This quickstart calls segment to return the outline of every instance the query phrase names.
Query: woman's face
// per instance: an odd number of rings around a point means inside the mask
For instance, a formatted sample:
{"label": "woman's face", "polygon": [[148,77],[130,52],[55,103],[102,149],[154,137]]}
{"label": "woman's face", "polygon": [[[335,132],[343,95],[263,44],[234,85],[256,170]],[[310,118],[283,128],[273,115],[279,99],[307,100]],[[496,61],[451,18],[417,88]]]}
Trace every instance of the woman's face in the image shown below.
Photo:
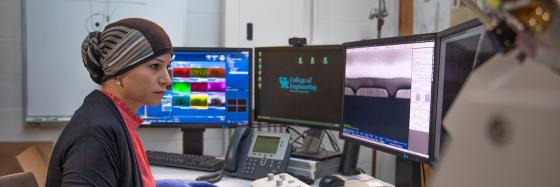
{"label": "woman's face", "polygon": [[129,100],[139,104],[152,105],[159,105],[167,86],[171,84],[171,80],[167,70],[171,62],[171,54],[166,54],[158,57],[134,68],[128,72],[122,77],[123,91],[123,95]]}

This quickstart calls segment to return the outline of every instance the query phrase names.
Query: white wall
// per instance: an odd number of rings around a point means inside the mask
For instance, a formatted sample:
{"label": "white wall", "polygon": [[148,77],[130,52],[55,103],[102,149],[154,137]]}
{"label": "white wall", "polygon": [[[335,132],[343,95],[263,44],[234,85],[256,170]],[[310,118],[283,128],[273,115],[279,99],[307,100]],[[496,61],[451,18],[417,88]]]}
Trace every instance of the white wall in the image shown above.
{"label": "white wall", "polygon": [[[306,37],[309,45],[336,44],[367,39],[374,39],[377,35],[377,20],[369,20],[368,16],[371,9],[377,7],[377,0],[363,0],[342,1],[338,0],[290,0],[286,1],[270,0],[222,0],[224,4],[223,11],[223,32],[224,46],[233,47],[283,46],[288,45],[288,37]],[[387,1],[386,9],[389,13],[382,30],[382,37],[398,36],[398,1]],[[246,40],[246,26],[248,22],[253,23],[253,32],[254,36],[252,41]]]}
{"label": "white wall", "polygon": [[185,34],[186,41],[185,44],[186,46],[201,47],[215,47],[220,46],[221,39],[220,32],[221,28],[220,23],[221,13],[220,9],[221,5],[221,0],[187,0],[187,11],[186,15],[187,21],[187,32],[183,34]]}
{"label": "white wall", "polygon": [[438,32],[445,29],[449,27],[450,10],[451,6],[451,0],[414,0],[414,11],[413,34],[421,34],[425,33]]}
{"label": "white wall", "polygon": [[[0,141],[51,141],[55,142],[62,130],[63,126],[33,127],[24,127],[22,101],[23,90],[22,51],[22,17],[21,12],[22,4],[21,0],[0,0]],[[195,17],[187,20],[188,33],[184,42],[187,46],[219,46],[219,32],[206,32],[212,30],[219,30],[219,0],[187,0],[188,11],[184,13],[188,18]],[[151,129],[143,128],[139,130],[139,134],[144,144],[145,150],[156,150],[174,152],[182,152],[182,135],[179,129]],[[219,129],[208,129],[205,134],[205,145],[204,143],[205,154],[215,155],[219,155],[223,154],[223,130]],[[206,22],[197,22],[200,17],[208,18]]]}
{"label": "white wall", "polygon": [[[313,16],[312,25],[313,23],[311,41],[312,44],[341,44],[347,42],[371,39],[377,38],[377,19],[369,20],[368,16],[372,8],[377,8],[378,0],[354,0],[350,1],[330,0],[314,0],[312,12]],[[399,8],[398,1],[387,0],[385,5],[389,16],[385,18],[385,23],[382,28],[381,37],[392,37],[398,35],[398,28]]]}
{"label": "white wall", "polygon": [[[305,0],[221,0],[224,4],[223,13],[223,32],[224,46],[229,47],[248,47],[271,46],[288,46],[288,38],[293,37],[305,37],[309,38],[310,34],[310,16],[311,0]],[[247,32],[246,23],[253,23],[253,40],[247,40],[246,37]]]}

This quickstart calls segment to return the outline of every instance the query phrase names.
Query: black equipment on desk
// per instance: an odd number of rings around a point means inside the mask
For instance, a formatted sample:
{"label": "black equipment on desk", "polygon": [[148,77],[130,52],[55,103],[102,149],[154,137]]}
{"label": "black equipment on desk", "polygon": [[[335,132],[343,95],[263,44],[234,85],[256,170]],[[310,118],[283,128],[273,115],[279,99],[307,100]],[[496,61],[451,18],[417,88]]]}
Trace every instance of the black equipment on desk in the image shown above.
{"label": "black equipment on desk", "polygon": [[212,156],[201,155],[183,154],[163,152],[153,151],[146,151],[147,158],[150,165],[157,165],[175,167],[197,170],[208,171],[217,171],[222,169],[224,164],[224,160],[219,160]]}
{"label": "black equipment on desk", "polygon": [[269,173],[279,174],[285,172],[289,159],[291,148],[291,144],[289,144],[290,134],[284,133],[276,133],[254,132],[250,129],[246,127],[237,127],[231,141],[226,154],[224,169],[224,174],[234,177],[249,179],[253,180],[265,177]]}

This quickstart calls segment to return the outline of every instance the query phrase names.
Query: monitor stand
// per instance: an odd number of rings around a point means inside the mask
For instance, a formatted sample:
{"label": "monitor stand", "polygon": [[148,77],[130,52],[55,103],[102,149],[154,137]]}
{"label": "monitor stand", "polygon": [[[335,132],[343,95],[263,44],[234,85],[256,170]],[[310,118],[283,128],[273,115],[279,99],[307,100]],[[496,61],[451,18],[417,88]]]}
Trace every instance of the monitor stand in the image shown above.
{"label": "monitor stand", "polygon": [[341,153],[332,151],[325,150],[320,148],[325,131],[321,129],[311,128],[307,130],[307,134],[304,138],[302,146],[295,151],[291,153],[291,156],[314,160],[323,160],[341,155]]}
{"label": "monitor stand", "polygon": [[395,185],[401,187],[419,187],[421,186],[421,182],[420,165],[421,163],[409,160],[399,157],[397,157],[396,162],[396,172]]}
{"label": "monitor stand", "polygon": [[[396,167],[395,186],[402,187],[421,187],[420,174],[420,163],[402,158],[397,156]],[[356,175],[360,175],[360,173],[357,169],[357,163],[360,147],[361,146],[350,141],[345,141],[342,158],[341,165],[339,171],[341,175],[350,176]]]}
{"label": "monitor stand", "polygon": [[360,145],[347,140],[344,144],[342,157],[341,164],[339,170],[340,174],[348,176],[355,175],[362,173],[356,168],[360,149]]}
{"label": "monitor stand", "polygon": [[203,155],[203,136],[205,129],[203,128],[181,128],[181,130],[183,134],[183,154]]}

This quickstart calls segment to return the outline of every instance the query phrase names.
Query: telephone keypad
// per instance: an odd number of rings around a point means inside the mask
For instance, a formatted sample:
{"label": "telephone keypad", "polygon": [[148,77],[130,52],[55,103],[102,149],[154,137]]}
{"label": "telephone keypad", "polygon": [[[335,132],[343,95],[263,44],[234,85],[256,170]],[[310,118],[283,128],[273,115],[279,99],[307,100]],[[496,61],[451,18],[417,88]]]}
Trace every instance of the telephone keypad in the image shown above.
{"label": "telephone keypad", "polygon": [[241,170],[241,174],[247,177],[256,177],[256,174],[259,173],[259,169],[260,167],[262,171],[262,168],[267,168],[268,171],[281,171],[282,160],[266,159],[261,158],[247,157],[245,161],[243,163],[240,168]]}

